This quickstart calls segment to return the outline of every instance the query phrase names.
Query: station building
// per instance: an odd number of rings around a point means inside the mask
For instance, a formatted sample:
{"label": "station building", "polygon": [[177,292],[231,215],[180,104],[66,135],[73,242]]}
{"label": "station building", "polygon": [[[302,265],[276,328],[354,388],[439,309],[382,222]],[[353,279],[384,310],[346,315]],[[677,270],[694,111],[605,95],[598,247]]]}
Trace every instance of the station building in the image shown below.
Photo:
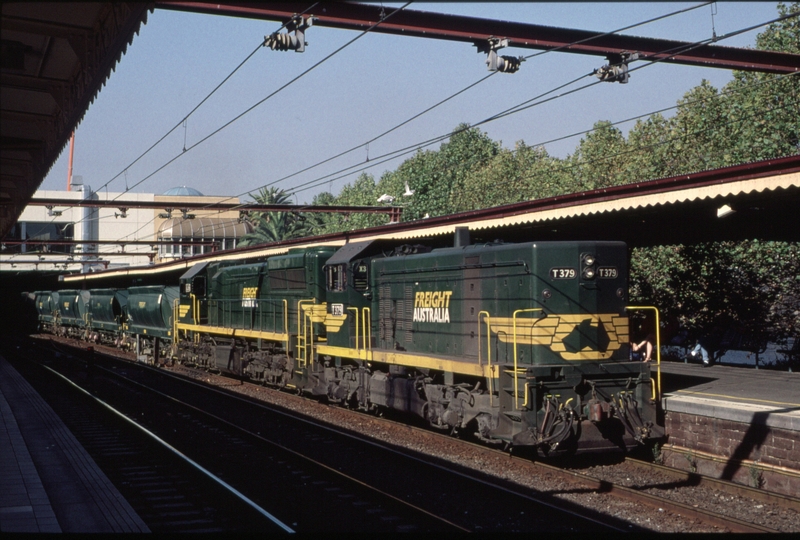
{"label": "station building", "polygon": [[[0,244],[0,271],[69,269],[89,272],[110,268],[149,265],[217,250],[235,248],[242,236],[253,230],[253,226],[241,218],[238,211],[181,210],[181,203],[241,202],[236,198],[221,196],[207,196],[192,188],[183,186],[170,189],[162,194],[142,193],[95,192],[77,178],[70,191],[38,190],[33,199],[50,199],[119,201],[119,207],[96,208],[84,207],[51,207],[28,205],[13,228]],[[138,208],[124,203],[145,203],[158,208]],[[54,244],[23,244],[24,240],[37,241],[54,241]],[[172,242],[168,244],[141,244],[148,241]],[[75,245],[59,244],[58,241],[73,241]],[[91,244],[92,240],[113,243]],[[139,240],[139,245],[125,243]]]}

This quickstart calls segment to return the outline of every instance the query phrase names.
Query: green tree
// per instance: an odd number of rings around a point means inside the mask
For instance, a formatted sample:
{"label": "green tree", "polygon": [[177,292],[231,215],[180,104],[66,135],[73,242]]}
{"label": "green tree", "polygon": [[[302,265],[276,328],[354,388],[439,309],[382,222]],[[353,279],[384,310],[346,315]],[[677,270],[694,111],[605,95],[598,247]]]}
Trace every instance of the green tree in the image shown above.
{"label": "green tree", "polygon": [[[348,184],[344,186],[340,193],[333,200],[326,198],[328,204],[347,206],[376,206],[378,197],[374,177],[366,173],[362,173],[352,185]],[[361,229],[386,224],[387,220],[386,216],[381,214],[330,214],[324,220],[324,232],[329,233],[348,231]]]}
{"label": "green tree", "polygon": [[549,156],[544,148],[527,146],[523,141],[518,141],[513,150],[502,149],[481,167],[465,178],[463,188],[456,193],[453,199],[453,211],[458,212],[488,208],[496,206],[547,197],[566,192],[572,184],[571,176],[558,170],[563,168],[560,160]]}
{"label": "green tree", "polygon": [[[665,318],[678,320],[698,333],[706,331],[720,319],[737,321],[753,332],[774,341],[800,333],[800,275],[797,243],[769,242],[752,239],[744,242],[717,242],[686,246],[664,246],[633,250],[631,260],[631,293],[633,301],[659,306]],[[800,136],[798,76],[735,72],[733,79],[720,93],[705,81],[684,96],[674,117],[668,120],[656,116],[639,123],[629,133],[629,145],[638,149],[631,154],[631,161],[645,176],[642,180],[798,153]],[[757,39],[759,48],[798,53],[800,46],[800,16],[772,24]],[[800,3],[788,8],[782,4],[778,7],[780,14],[800,13]]]}
{"label": "green tree", "polygon": [[575,153],[568,157],[566,161],[572,170],[571,172],[577,187],[576,191],[581,191],[613,186],[630,181],[626,178],[624,162],[627,158],[627,143],[621,131],[608,121],[600,121],[594,124],[593,129],[586,137],[581,139]]}
{"label": "green tree", "polygon": [[405,187],[406,181],[414,193],[404,212],[404,220],[420,219],[426,215],[432,217],[450,214],[456,210],[458,201],[467,188],[468,178],[487,164],[497,155],[501,146],[489,138],[487,134],[466,124],[460,124],[452,133],[448,142],[442,144],[438,151],[421,151],[401,165],[395,174],[384,175],[383,182],[398,189]]}
{"label": "green tree", "polygon": [[[307,236],[303,218],[294,212],[253,212],[249,218],[254,227],[254,231],[243,236],[237,245],[244,247],[274,242]],[[276,205],[291,204],[289,196],[284,190],[274,187],[261,188],[258,194],[251,196],[256,203],[266,205]]]}

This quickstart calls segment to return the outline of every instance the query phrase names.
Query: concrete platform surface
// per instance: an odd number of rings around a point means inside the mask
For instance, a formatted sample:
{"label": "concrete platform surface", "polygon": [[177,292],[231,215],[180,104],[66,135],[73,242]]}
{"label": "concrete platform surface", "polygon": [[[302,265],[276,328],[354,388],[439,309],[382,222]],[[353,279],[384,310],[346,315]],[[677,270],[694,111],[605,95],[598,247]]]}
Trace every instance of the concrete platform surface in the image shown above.
{"label": "concrete platform surface", "polygon": [[745,423],[754,423],[792,431],[800,431],[800,373],[784,371],[725,366],[704,367],[700,364],[688,364],[676,362],[665,362],[661,364],[662,403],[666,411],[688,413]]}
{"label": "concrete platform surface", "polygon": [[58,533],[121,533],[149,532],[148,527],[130,506],[52,409],[28,383],[4,358],[0,356],[0,476],[0,533]]}

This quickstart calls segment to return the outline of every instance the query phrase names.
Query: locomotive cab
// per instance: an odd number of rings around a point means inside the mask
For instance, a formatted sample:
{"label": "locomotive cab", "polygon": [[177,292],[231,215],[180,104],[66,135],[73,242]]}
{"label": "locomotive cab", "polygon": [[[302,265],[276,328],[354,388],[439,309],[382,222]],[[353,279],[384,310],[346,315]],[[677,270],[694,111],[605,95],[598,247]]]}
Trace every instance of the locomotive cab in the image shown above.
{"label": "locomotive cab", "polygon": [[[649,364],[630,361],[627,311],[627,247],[623,242],[586,242],[498,243],[463,245],[432,250],[407,246],[386,253],[367,243],[348,245],[330,259],[326,268],[328,341],[317,349],[321,356],[335,360],[329,368],[329,398],[342,401],[354,400],[364,409],[387,408],[420,415],[438,429],[466,429],[485,441],[538,448],[544,452],[625,448],[661,433],[655,421]],[[369,283],[362,283],[357,276],[369,271]]]}
{"label": "locomotive cab", "polygon": [[179,321],[186,324],[205,324],[208,320],[207,286],[209,273],[218,266],[205,261],[194,265],[180,277],[180,295],[178,312],[177,316]]}

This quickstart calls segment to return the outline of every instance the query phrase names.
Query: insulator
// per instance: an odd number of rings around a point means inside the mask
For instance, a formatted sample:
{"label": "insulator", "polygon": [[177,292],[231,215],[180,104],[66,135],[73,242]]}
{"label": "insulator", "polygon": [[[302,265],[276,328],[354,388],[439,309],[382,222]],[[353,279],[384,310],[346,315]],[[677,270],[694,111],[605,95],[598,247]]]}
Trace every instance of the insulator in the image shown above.
{"label": "insulator", "polygon": [[629,78],[627,64],[623,64],[619,66],[611,66],[607,65],[595,71],[595,75],[603,82],[619,82],[623,84],[627,83]]}
{"label": "insulator", "polygon": [[501,56],[498,60],[497,65],[498,71],[506,73],[514,73],[518,71],[522,61],[518,58],[507,56]]}
{"label": "insulator", "polygon": [[605,65],[593,72],[602,82],[619,82],[624,85],[629,81],[628,67],[628,63],[639,59],[639,53],[633,52],[624,52],[619,54],[611,55],[607,57],[611,64]]}
{"label": "insulator", "polygon": [[519,70],[521,62],[525,59],[522,57],[499,56],[494,49],[488,51],[488,54],[486,64],[489,71],[497,71],[505,73],[514,73]]}
{"label": "insulator", "polygon": [[285,51],[298,49],[298,40],[296,36],[286,33],[273,33],[267,39],[265,45],[269,46],[273,50]]}

